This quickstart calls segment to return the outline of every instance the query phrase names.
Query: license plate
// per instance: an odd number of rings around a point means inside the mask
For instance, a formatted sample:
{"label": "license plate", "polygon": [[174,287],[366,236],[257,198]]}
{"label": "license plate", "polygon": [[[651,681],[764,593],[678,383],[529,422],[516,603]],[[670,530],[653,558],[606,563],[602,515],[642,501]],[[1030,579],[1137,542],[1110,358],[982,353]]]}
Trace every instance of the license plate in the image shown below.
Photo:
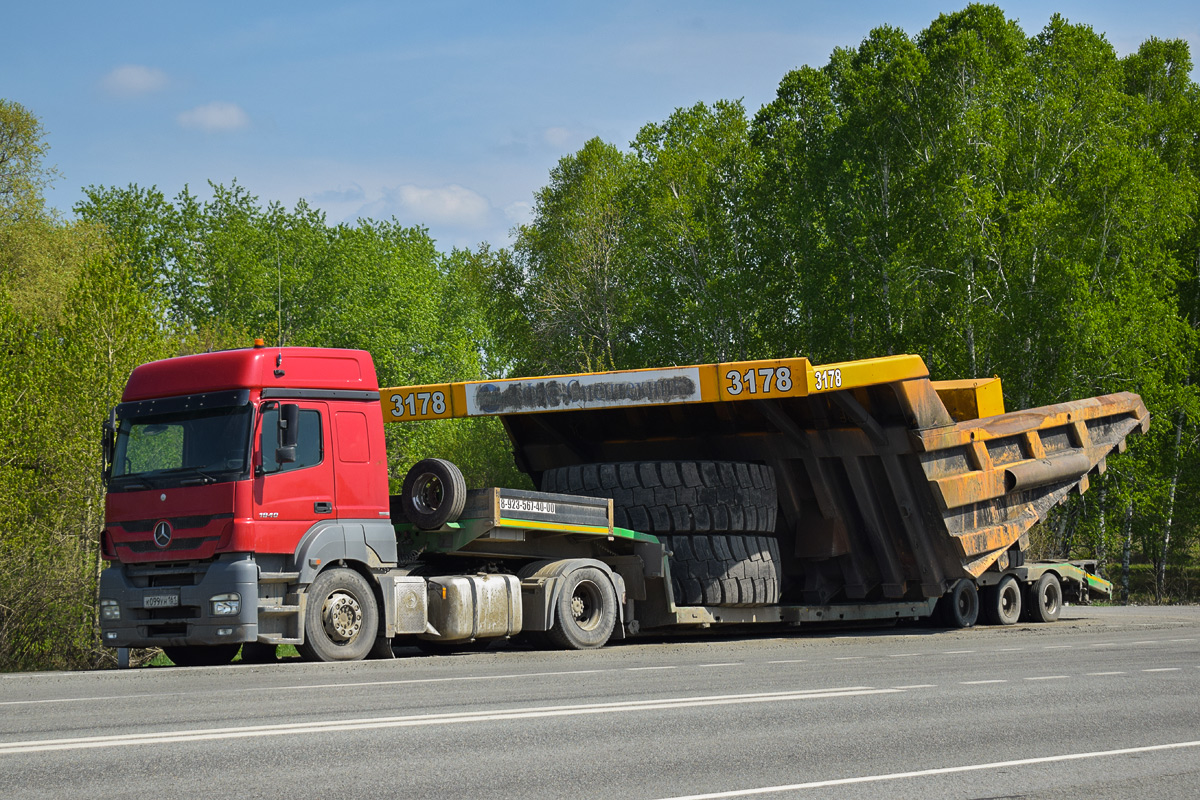
{"label": "license plate", "polygon": [[178,594],[163,594],[159,595],[149,595],[144,597],[143,607],[147,608],[160,608],[177,607],[180,602],[180,598]]}

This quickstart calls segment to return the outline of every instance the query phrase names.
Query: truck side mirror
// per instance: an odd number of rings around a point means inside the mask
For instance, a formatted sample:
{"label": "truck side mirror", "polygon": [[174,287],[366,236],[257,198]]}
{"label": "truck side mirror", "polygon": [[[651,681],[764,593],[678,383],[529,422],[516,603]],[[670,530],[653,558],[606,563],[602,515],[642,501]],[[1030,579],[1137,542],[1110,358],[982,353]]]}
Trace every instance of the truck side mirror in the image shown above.
{"label": "truck side mirror", "polygon": [[279,435],[278,440],[280,444],[276,451],[275,459],[278,464],[293,463],[297,460],[297,447],[299,435],[299,407],[295,404],[284,404],[280,406],[279,423]]}
{"label": "truck side mirror", "polygon": [[103,423],[102,438],[102,473],[106,481],[110,477],[115,451],[115,442],[117,425],[115,407],[109,411],[108,419]]}

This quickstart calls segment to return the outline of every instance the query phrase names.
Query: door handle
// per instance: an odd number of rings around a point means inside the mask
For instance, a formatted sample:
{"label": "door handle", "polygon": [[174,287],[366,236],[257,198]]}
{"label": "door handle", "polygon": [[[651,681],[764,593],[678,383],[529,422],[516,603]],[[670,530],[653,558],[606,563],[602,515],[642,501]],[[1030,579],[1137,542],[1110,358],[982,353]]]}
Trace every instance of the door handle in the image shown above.
{"label": "door handle", "polygon": [[318,501],[314,503],[314,512],[320,514],[331,513],[333,509],[332,503],[327,501]]}

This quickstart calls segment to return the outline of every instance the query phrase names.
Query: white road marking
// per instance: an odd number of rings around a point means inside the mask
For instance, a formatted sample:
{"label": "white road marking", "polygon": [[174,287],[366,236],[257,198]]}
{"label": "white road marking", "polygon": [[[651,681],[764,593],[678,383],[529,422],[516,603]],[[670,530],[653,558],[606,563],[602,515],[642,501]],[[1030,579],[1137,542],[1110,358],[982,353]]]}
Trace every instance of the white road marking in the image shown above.
{"label": "white road marking", "polygon": [[1026,648],[1018,647],[1012,648],[1002,648],[997,652],[1013,652],[1022,651]]}
{"label": "white road marking", "polygon": [[[551,671],[543,672],[451,677],[398,679],[394,680],[307,684],[295,684],[264,687],[260,686],[222,690],[230,692],[256,693],[300,690],[304,691],[375,686],[388,686],[483,681],[595,674],[622,671],[613,669],[589,669],[585,670]],[[167,697],[184,696],[195,693],[179,692],[167,692],[109,696],[105,697],[84,697],[13,701],[0,701],[0,706],[77,702],[94,702],[106,700],[149,699]]]}
{"label": "white road marking", "polygon": [[652,666],[629,668],[625,671],[641,671],[664,670],[669,670],[676,669],[677,666]]}
{"label": "white road marking", "polygon": [[856,686],[783,692],[667,698],[651,700],[506,709],[491,711],[446,713],[391,717],[332,720],[324,722],[292,723],[224,728],[183,730],[59,739],[19,741],[0,743],[0,756],[21,753],[113,747],[148,744],[172,743],[343,731],[469,723],[504,720],[573,716],[608,713],[628,713],[659,710],[871,695],[894,694],[900,690]]}
{"label": "white road marking", "polygon": [[1182,639],[1173,639],[1169,641],[1176,643],[1181,643],[1194,642],[1198,640],[1194,638],[1186,638]]}
{"label": "white road marking", "polygon": [[714,663],[700,664],[696,666],[703,668],[710,667],[740,666],[742,662],[719,662],[718,663]]}
{"label": "white road marking", "polygon": [[968,654],[975,653],[975,650],[957,650],[955,651],[944,651],[943,655],[944,654]]}
{"label": "white road marking", "polygon": [[1181,668],[1153,668],[1151,669],[1144,669],[1141,671],[1146,672],[1154,673],[1157,672],[1163,672],[1180,671]]}
{"label": "white road marking", "polygon": [[1153,644],[1158,643],[1158,640],[1146,640],[1142,641],[1136,641],[1131,644],[1138,645]]}
{"label": "white road marking", "polygon": [[960,684],[965,685],[975,685],[990,684],[1007,683],[1008,681],[1004,679],[989,679],[987,680],[961,681]]}
{"label": "white road marking", "polygon": [[770,794],[836,786],[878,782],[979,771],[995,770],[1023,766],[1181,749],[1200,747],[1200,740],[1156,745],[1079,753],[996,762],[929,769],[906,772],[844,778],[785,785],[744,789],[713,793],[670,797],[661,800],[709,800]]}

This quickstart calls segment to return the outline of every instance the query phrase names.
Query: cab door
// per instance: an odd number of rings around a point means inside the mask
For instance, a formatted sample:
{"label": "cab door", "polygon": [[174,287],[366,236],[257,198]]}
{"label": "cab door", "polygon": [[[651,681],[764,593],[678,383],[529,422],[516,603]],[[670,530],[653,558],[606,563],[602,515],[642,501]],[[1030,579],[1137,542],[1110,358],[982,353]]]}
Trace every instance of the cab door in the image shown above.
{"label": "cab door", "polygon": [[255,506],[254,520],[258,528],[257,545],[259,551],[291,554],[306,531],[316,522],[334,517],[334,469],[328,405],[318,401],[299,401],[299,426],[295,462],[277,463],[279,407],[277,403],[266,406],[259,416],[259,429],[256,436],[256,469],[254,483]]}

